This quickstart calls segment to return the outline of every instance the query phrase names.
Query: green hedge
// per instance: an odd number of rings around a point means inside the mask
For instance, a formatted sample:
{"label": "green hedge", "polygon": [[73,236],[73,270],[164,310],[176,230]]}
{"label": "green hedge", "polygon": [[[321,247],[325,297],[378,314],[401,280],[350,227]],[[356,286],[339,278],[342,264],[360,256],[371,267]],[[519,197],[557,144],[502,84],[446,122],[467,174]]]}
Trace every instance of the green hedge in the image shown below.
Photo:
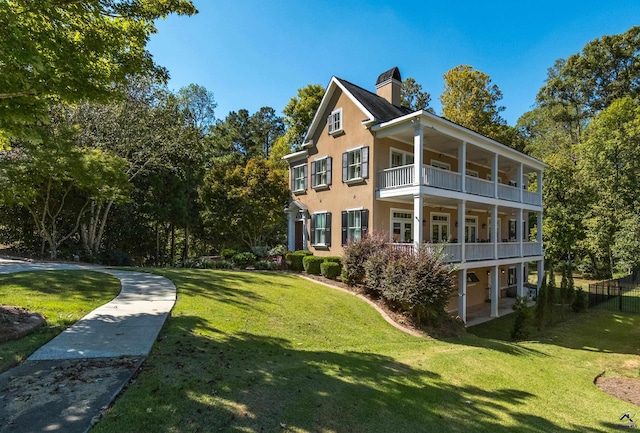
{"label": "green hedge", "polygon": [[300,271],[304,270],[303,261],[304,257],[313,255],[314,254],[307,250],[300,250],[290,253],[286,254],[285,259],[288,266],[290,270],[296,271]]}
{"label": "green hedge", "polygon": [[305,256],[303,259],[303,266],[305,271],[310,274],[316,275],[320,275],[321,271],[321,265],[324,261],[324,258],[320,257],[310,256]]}
{"label": "green hedge", "polygon": [[238,253],[233,256],[232,261],[237,267],[243,268],[254,264],[256,260],[256,256],[252,253],[248,252]]}
{"label": "green hedge", "polygon": [[321,275],[327,278],[331,279],[335,279],[341,272],[341,268],[340,264],[335,262],[329,261],[323,261],[320,266]]}

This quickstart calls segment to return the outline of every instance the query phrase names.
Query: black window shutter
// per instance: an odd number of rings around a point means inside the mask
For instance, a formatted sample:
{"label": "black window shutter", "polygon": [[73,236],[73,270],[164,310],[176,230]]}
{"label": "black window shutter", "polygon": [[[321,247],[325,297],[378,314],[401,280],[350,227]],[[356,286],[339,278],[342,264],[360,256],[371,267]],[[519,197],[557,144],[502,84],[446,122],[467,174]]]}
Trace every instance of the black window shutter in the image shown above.
{"label": "black window shutter", "polygon": [[348,214],[346,211],[342,211],[342,244],[343,246],[347,244],[347,240],[348,220]]}
{"label": "black window shutter", "polygon": [[348,152],[347,154],[346,152],[342,154],[342,181],[345,182],[348,180]]}
{"label": "black window shutter", "polygon": [[368,171],[369,163],[368,159],[369,155],[369,147],[365,147],[361,149],[362,153],[361,158],[362,164],[362,178],[364,179],[368,178]]}
{"label": "black window shutter", "polygon": [[369,210],[365,209],[361,211],[361,233],[363,238],[367,236],[369,224],[368,218],[369,220]]}
{"label": "black window shutter", "polygon": [[313,189],[316,185],[316,161],[312,161],[311,164],[311,186]]}
{"label": "black window shutter", "polygon": [[331,246],[331,212],[327,212],[329,213],[326,213],[326,235],[325,237],[326,241],[325,241],[327,246]]}
{"label": "black window shutter", "polygon": [[310,218],[310,241],[313,246],[316,243],[315,238],[316,219],[316,215],[311,213]]}
{"label": "black window shutter", "polygon": [[308,177],[307,172],[308,174],[308,168],[306,164],[303,167],[304,186],[304,190],[307,190],[308,184]]}
{"label": "black window shutter", "polygon": [[327,185],[331,185],[332,183],[332,170],[331,172],[332,164],[332,157],[328,157],[327,159],[326,166],[326,171]]}

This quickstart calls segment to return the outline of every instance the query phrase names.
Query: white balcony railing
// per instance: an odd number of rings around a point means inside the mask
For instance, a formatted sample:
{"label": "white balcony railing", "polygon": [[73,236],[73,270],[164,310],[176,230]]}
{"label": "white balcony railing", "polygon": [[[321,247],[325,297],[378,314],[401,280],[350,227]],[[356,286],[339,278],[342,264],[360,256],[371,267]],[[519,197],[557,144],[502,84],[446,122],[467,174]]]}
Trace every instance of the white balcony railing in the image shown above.
{"label": "white balcony railing", "polygon": [[[422,165],[423,185],[455,191],[461,191],[461,177],[460,173],[454,172],[433,167],[426,165]],[[414,185],[414,165],[408,165],[386,169],[378,172],[378,188],[383,189],[396,188]],[[541,194],[526,190],[520,190],[519,188],[508,185],[498,184],[498,198],[516,202],[520,202],[520,194],[522,191],[522,202],[531,205],[541,206],[542,202]],[[485,197],[494,197],[494,186],[493,182],[466,175],[465,182],[465,188],[467,193]]]}
{"label": "white balcony railing", "polygon": [[520,244],[517,242],[502,242],[498,244],[498,258],[503,259],[501,258],[520,257]]}
{"label": "white balcony railing", "polygon": [[542,248],[542,244],[537,242],[524,242],[523,245],[523,256],[533,256],[542,255],[543,253]]}
{"label": "white balcony railing", "polygon": [[434,167],[424,165],[422,166],[424,181],[424,185],[457,191],[461,191],[461,177],[459,173],[441,169]]}
{"label": "white balcony railing", "polygon": [[488,260],[494,258],[494,243],[470,243],[465,245],[465,258],[467,261]]}
{"label": "white balcony railing", "polygon": [[[495,243],[465,243],[465,261],[471,261],[490,260],[494,259]],[[447,262],[456,263],[461,262],[462,258],[462,245],[458,243],[436,244],[426,243],[427,248],[434,251],[441,248]],[[498,259],[520,257],[520,243],[516,242],[502,242],[497,244],[498,254]],[[543,254],[542,245],[536,242],[522,242],[522,257],[538,256]],[[411,243],[389,243],[388,245],[397,250],[408,252],[414,252],[414,245]]]}
{"label": "white balcony railing", "polygon": [[542,205],[542,197],[539,193],[526,190],[523,190],[523,202],[527,204],[535,205],[540,206]]}
{"label": "white balcony railing", "polygon": [[520,202],[520,189],[509,185],[499,184],[498,187],[498,198],[506,200]]}
{"label": "white balcony railing", "polygon": [[379,172],[378,179],[378,187],[381,189],[398,187],[412,185],[414,181],[414,169],[412,165],[408,165],[406,166],[396,167],[383,170],[384,171]]}
{"label": "white balcony railing", "polygon": [[478,195],[486,197],[494,197],[494,183],[490,181],[485,180],[470,176],[466,176],[465,185],[466,192],[471,194]]}

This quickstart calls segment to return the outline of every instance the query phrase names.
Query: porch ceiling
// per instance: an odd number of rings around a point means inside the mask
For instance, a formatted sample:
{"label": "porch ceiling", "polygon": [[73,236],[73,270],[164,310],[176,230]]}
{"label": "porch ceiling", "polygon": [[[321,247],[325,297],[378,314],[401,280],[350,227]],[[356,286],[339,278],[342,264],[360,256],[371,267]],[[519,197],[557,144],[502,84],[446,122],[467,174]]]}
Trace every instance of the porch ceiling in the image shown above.
{"label": "porch ceiling", "polygon": [[[424,207],[440,207],[451,209],[457,209],[459,200],[453,198],[436,196],[424,196]],[[490,216],[492,205],[481,202],[470,201],[466,201],[466,207],[467,213],[473,212],[476,213],[480,212],[485,213]],[[413,205],[413,195],[407,195],[405,196],[401,196],[383,199],[378,199],[380,200]],[[515,218],[517,214],[517,209],[504,206],[498,206],[498,213],[501,215],[511,216]],[[481,200],[483,198],[479,197],[477,198]]]}

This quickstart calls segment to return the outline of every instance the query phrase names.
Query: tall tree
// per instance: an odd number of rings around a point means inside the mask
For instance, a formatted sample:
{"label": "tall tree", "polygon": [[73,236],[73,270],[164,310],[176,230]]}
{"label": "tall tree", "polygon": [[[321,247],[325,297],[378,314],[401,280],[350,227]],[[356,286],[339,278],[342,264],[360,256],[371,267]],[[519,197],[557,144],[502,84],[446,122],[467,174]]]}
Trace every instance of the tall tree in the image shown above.
{"label": "tall tree", "polygon": [[401,84],[401,91],[400,95],[401,101],[401,106],[408,108],[415,111],[420,110],[426,110],[430,112],[435,112],[429,105],[431,100],[431,96],[429,93],[422,90],[422,85],[417,83],[414,78],[408,76]]}
{"label": "tall tree", "polygon": [[284,123],[286,130],[285,134],[279,138],[274,145],[269,156],[270,164],[281,169],[287,169],[287,164],[281,158],[293,150],[300,149],[303,143],[304,137],[323,98],[326,89],[320,85],[314,84],[310,84],[302,88],[298,89],[296,97],[291,98],[283,110],[284,116]]}
{"label": "tall tree", "polygon": [[53,103],[78,101],[84,99],[105,100],[114,96],[119,84],[125,83],[131,75],[144,74],[167,78],[167,71],[154,63],[146,47],[150,35],[156,32],[155,21],[172,13],[191,15],[198,12],[189,0],[146,1],[142,0],[52,0],[30,1],[5,0],[0,3],[0,74],[3,78],[0,82],[0,137],[6,147],[8,136],[32,136],[32,125],[48,116],[47,107]]}
{"label": "tall tree", "polygon": [[445,83],[444,90],[440,97],[443,117],[486,136],[509,144],[514,139],[513,134],[500,114],[505,108],[497,104],[502,98],[502,93],[496,84],[492,84],[488,75],[468,65],[458,65],[444,74]]}

